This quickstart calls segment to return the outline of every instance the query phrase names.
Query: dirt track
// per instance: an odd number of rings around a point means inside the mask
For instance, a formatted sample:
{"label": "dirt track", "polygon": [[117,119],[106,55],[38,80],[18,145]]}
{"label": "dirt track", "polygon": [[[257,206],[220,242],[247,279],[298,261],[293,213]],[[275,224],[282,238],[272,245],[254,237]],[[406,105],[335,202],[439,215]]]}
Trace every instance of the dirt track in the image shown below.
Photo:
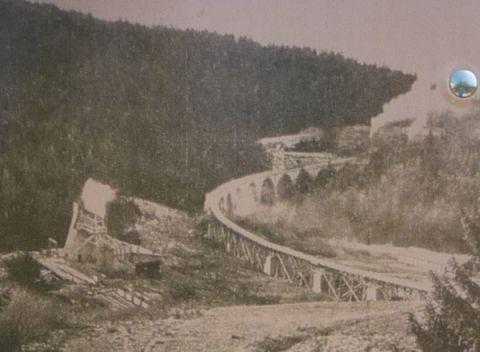
{"label": "dirt track", "polygon": [[173,337],[166,338],[162,343],[152,348],[151,351],[244,351],[249,350],[249,346],[269,336],[274,337],[296,333],[297,329],[320,328],[332,326],[340,322],[361,319],[372,319],[376,317],[397,312],[404,312],[412,308],[412,304],[401,303],[395,304],[384,302],[341,303],[332,302],[330,303],[314,303],[267,306],[237,307],[214,309],[205,313],[202,317],[188,321],[178,327]]}
{"label": "dirt track", "polygon": [[70,342],[67,351],[102,351],[189,352],[252,351],[254,345],[267,337],[273,338],[290,335],[310,329],[323,329],[360,319],[375,321],[378,317],[395,314],[399,316],[414,309],[415,304],[411,302],[363,302],[357,303],[335,302],[289,304],[265,306],[239,306],[211,309],[192,319],[172,318],[156,321],[122,322],[100,328]]}

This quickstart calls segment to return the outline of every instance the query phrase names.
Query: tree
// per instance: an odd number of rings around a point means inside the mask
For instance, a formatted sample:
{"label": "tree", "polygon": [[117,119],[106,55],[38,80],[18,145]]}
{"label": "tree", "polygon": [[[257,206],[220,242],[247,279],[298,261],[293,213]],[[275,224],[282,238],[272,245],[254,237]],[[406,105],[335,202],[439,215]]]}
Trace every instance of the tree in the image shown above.
{"label": "tree", "polygon": [[53,288],[53,286],[43,280],[41,273],[42,267],[40,263],[32,257],[30,253],[17,252],[15,256],[7,260],[5,264],[8,274],[9,279],[17,282],[31,289],[42,291],[48,290]]}
{"label": "tree", "polygon": [[480,261],[480,216],[478,213],[472,216],[464,216],[463,221],[463,227],[465,238],[472,248],[473,259],[470,265],[452,265],[454,277],[432,275],[433,279],[433,298],[426,304],[423,322],[419,321],[414,315],[410,315],[410,327],[417,339],[418,344],[423,351],[428,352],[446,351],[453,352],[475,352],[480,350],[480,286],[471,279],[472,266]]}
{"label": "tree", "polygon": [[116,199],[112,201],[107,204],[106,219],[106,224],[109,234],[115,237],[122,235],[130,228],[135,225],[136,222],[141,214],[138,207],[133,200],[130,200],[123,196],[121,196]]}

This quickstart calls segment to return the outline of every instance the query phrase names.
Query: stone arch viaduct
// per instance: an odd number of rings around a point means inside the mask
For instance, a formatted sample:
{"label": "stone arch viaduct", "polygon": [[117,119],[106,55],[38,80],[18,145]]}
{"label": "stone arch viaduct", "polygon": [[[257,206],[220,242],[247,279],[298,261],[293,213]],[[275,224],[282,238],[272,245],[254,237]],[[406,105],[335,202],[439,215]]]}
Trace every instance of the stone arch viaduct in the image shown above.
{"label": "stone arch viaduct", "polygon": [[[232,180],[221,185],[206,195],[205,209],[210,216],[207,235],[214,240],[223,244],[226,252],[240,258],[265,274],[311,288],[316,292],[325,294],[335,299],[352,301],[418,299],[423,297],[431,290],[432,286],[412,281],[398,279],[377,273],[360,270],[335,263],[326,259],[313,256],[269,241],[260,236],[245,229],[234,222],[234,215],[242,216],[254,212],[257,206],[262,202],[262,196],[264,202],[273,202],[278,195],[278,185],[281,178],[288,178],[293,182],[303,168],[284,169],[259,173]],[[319,171],[329,167],[338,169],[357,161],[353,158],[330,161],[325,161],[303,167],[311,176],[315,177]]]}

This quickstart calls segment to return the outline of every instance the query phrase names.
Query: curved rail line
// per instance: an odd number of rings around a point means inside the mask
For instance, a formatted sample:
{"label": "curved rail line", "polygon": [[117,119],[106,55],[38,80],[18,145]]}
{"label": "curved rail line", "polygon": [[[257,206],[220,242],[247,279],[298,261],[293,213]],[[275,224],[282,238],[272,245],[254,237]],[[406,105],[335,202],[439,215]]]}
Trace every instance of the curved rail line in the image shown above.
{"label": "curved rail line", "polygon": [[[259,203],[258,190],[258,184],[264,184],[268,178],[272,184],[285,174],[291,177],[299,174],[301,168],[286,170],[268,171],[235,179],[221,185],[206,195],[205,209],[211,216],[208,231],[208,236],[224,245],[226,251],[246,261],[258,269],[269,275],[280,278],[312,288],[316,292],[326,294],[340,300],[377,300],[416,299],[423,298],[431,289],[431,285],[421,283],[408,280],[398,279],[377,273],[356,269],[313,256],[269,241],[243,228],[230,219],[229,215],[250,211]],[[306,166],[302,168],[311,174],[330,166],[338,169],[355,160],[351,158],[313,165]]]}

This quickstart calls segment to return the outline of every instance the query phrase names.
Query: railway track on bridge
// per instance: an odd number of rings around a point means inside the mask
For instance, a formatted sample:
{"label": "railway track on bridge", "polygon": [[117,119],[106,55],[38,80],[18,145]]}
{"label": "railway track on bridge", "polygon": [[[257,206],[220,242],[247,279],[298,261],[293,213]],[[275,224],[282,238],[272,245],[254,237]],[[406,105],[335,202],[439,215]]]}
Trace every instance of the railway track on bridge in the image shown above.
{"label": "railway track on bridge", "polygon": [[[299,175],[301,168],[282,170],[276,170],[250,175],[224,183],[206,195],[205,208],[211,218],[207,233],[209,237],[218,242],[222,243],[227,252],[243,260],[268,275],[289,281],[300,285],[309,287],[316,292],[327,294],[335,299],[352,301],[422,299],[431,291],[431,285],[408,280],[398,279],[374,272],[360,270],[307,254],[269,241],[258,235],[243,228],[231,220],[232,216],[244,214],[253,209],[260,202],[259,187],[265,184],[275,185],[284,174],[292,178]],[[310,174],[314,174],[327,167],[341,168],[349,163],[356,162],[354,158],[336,160],[302,167]]]}

